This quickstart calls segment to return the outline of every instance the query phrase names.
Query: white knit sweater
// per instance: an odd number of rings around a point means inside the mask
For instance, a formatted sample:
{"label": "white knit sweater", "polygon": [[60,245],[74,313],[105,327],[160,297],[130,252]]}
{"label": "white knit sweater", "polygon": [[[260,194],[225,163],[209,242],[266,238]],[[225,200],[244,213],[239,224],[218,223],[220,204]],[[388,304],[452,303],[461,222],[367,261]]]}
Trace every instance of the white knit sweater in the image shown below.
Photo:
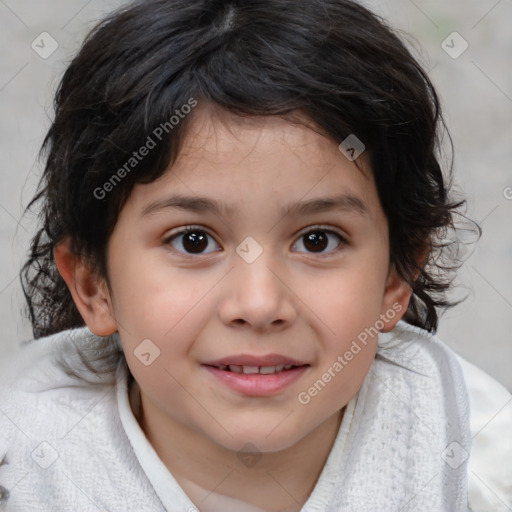
{"label": "white knit sweater", "polygon": [[[400,321],[392,333],[380,336],[377,356],[359,392],[348,405],[329,457],[317,483],[302,512],[482,511],[497,512],[512,510],[512,396],[500,385],[484,373],[457,356],[437,338]],[[212,496],[207,506],[197,506],[189,499],[148,442],[133,413],[137,406],[137,387],[128,388],[129,374],[123,358],[106,374],[98,376],[78,357],[76,348],[91,340],[101,344],[114,359],[121,354],[118,337],[99,339],[85,328],[65,332],[29,343],[3,371],[0,392],[0,493],[0,512],[97,511],[242,512],[256,509],[239,503],[229,508],[220,496]],[[54,361],[63,358],[82,379],[71,377]]]}

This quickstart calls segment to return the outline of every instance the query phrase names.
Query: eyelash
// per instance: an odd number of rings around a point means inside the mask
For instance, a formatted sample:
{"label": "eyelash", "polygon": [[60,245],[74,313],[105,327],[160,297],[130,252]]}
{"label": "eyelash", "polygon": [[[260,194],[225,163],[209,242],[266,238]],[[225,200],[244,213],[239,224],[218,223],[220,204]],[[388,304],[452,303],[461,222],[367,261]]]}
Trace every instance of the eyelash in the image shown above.
{"label": "eyelash", "polygon": [[[318,253],[312,252],[306,252],[320,257],[329,257],[341,250],[343,246],[348,244],[347,239],[339,232],[330,228],[320,225],[315,225],[310,227],[309,227],[298,235],[297,240],[294,245],[306,235],[310,233],[321,232],[335,235],[339,238],[340,244],[335,249],[328,252],[322,252]],[[204,233],[209,237],[214,238],[204,227],[197,225],[191,225],[183,229],[170,235],[163,240],[164,245],[169,245],[174,239],[192,232],[199,232]],[[199,253],[195,254],[178,251],[182,256],[193,258],[197,258],[204,254],[211,254],[209,253]],[[219,251],[211,251],[215,253]]]}

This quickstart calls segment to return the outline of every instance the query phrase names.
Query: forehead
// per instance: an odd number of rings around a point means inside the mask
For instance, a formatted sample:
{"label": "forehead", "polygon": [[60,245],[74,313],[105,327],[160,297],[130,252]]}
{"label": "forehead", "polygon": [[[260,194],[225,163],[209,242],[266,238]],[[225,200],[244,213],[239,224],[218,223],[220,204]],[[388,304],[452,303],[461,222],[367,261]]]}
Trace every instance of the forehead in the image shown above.
{"label": "forehead", "polygon": [[[178,168],[187,160],[185,164],[190,164],[194,158],[220,163],[240,164],[244,161],[251,164],[257,159],[278,158],[286,156],[315,162],[317,166],[332,163],[331,153],[333,143],[324,135],[322,130],[303,114],[299,112],[294,112],[280,116],[276,115],[262,116],[237,115],[212,104],[202,103],[195,109],[183,147],[176,163]],[[336,158],[342,155],[336,153]]]}
{"label": "forehead", "polygon": [[291,116],[243,116],[233,114],[207,104],[198,106],[194,112],[179,156],[160,179],[148,185],[139,185],[135,199],[141,216],[164,207],[181,207],[234,217],[242,212],[251,203],[259,204],[260,208],[272,208],[281,215],[311,213],[332,207],[367,216],[375,222],[383,216],[372,174],[364,154],[355,162],[349,161],[339,149],[335,141],[327,137],[304,116],[296,113]]}

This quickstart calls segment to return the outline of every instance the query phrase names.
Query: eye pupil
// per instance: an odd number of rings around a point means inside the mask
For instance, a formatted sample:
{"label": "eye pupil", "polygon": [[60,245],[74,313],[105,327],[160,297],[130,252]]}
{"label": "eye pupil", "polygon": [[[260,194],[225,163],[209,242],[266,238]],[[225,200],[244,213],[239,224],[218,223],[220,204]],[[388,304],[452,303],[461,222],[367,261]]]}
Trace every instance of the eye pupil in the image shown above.
{"label": "eye pupil", "polygon": [[311,245],[307,248],[309,249],[312,247],[314,251],[319,249],[321,251],[327,247],[328,241],[327,237],[320,231],[315,231],[305,235],[306,240],[305,243],[306,248],[310,243]]}
{"label": "eye pupil", "polygon": [[207,248],[208,242],[207,237],[203,234],[201,234],[196,231],[185,234],[183,240],[183,244],[186,250],[192,252],[195,250],[199,250],[199,252]]}

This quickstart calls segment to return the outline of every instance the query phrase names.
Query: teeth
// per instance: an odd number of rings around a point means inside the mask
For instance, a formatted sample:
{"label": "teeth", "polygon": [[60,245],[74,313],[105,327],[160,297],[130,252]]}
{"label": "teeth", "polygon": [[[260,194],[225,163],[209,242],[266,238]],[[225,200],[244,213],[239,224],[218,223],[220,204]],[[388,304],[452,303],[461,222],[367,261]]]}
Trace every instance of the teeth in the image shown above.
{"label": "teeth", "polygon": [[260,367],[256,366],[225,365],[220,365],[219,368],[224,371],[229,371],[240,374],[240,373],[249,374],[261,374],[266,375],[270,374],[279,373],[285,370],[290,370],[294,365],[281,365]]}
{"label": "teeth", "polygon": [[254,374],[259,373],[259,367],[257,366],[243,366],[243,373],[246,374]]}

